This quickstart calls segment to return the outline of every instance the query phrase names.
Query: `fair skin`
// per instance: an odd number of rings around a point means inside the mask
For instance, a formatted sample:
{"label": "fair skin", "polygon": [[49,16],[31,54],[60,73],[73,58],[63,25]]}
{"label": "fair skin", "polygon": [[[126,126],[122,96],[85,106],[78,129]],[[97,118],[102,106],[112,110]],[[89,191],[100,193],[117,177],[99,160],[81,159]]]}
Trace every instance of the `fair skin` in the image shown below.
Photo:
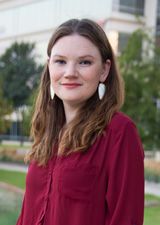
{"label": "fair skin", "polygon": [[52,48],[51,55],[48,62],[51,84],[55,93],[63,102],[65,113],[66,119],[66,123],[69,123],[75,116],[79,107],[96,92],[99,82],[104,82],[108,76],[111,62],[108,60],[103,64],[99,50],[91,41],[84,37],[77,34],[72,35],[64,36],[58,40]]}

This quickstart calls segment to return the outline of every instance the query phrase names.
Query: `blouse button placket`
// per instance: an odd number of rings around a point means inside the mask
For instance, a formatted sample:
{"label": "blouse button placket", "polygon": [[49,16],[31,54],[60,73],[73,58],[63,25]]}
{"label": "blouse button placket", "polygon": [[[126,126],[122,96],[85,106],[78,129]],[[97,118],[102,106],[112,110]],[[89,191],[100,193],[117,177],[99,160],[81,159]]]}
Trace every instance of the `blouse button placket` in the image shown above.
{"label": "blouse button placket", "polygon": [[49,163],[48,167],[49,165],[48,172],[47,183],[46,192],[44,196],[44,205],[43,210],[41,216],[39,220],[39,223],[40,225],[43,220],[47,209],[47,207],[49,196],[50,189],[52,181],[52,175],[54,170],[55,162],[55,158],[53,161],[49,162]]}

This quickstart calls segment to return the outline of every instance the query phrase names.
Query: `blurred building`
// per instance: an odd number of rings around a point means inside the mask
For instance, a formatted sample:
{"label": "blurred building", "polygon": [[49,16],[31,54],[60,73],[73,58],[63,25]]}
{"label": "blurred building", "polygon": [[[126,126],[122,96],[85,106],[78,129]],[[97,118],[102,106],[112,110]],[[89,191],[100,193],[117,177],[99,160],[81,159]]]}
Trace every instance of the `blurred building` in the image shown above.
{"label": "blurred building", "polygon": [[[156,38],[157,41],[160,45],[160,0],[0,0],[0,56],[14,41],[36,42],[36,51],[39,56],[39,60],[43,63],[46,59],[46,48],[50,37],[56,27],[61,23],[71,18],[88,18],[92,19],[100,24],[106,32],[116,54],[120,53],[124,48],[131,33],[135,30],[139,28],[147,29],[150,35]],[[15,135],[19,134],[20,130],[19,126],[21,119],[20,113],[16,114],[14,113],[5,119],[10,119],[14,122],[11,128],[10,134]]]}
{"label": "blurred building", "polygon": [[12,42],[17,41],[35,42],[37,51],[40,56],[40,60],[43,62],[46,57],[46,47],[49,39],[56,26],[68,19],[73,18],[89,18],[98,22],[104,29],[107,34],[116,53],[120,52],[124,47],[130,34],[139,27],[149,30],[149,34],[158,37],[160,34],[160,0],[83,0],[12,0],[0,0],[0,54],[2,54],[8,46],[10,46]]}

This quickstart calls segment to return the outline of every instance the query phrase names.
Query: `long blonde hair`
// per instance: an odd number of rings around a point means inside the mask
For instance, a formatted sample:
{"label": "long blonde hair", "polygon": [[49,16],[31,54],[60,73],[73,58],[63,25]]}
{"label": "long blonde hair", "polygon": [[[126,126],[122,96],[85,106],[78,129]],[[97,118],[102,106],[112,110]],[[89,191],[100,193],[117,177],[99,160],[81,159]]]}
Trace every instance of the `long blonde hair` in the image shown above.
{"label": "long blonde hair", "polygon": [[57,41],[62,37],[69,35],[76,34],[83,36],[90,40],[99,50],[103,62],[104,64],[108,58],[111,62],[111,66],[109,74],[104,84],[106,85],[106,93],[102,100],[99,100],[97,91],[90,99],[88,99],[84,104],[77,114],[73,121],[65,128],[65,115],[62,100],[55,95],[52,101],[50,97],[50,79],[48,65],[46,65],[42,74],[39,90],[31,125],[31,135],[34,141],[32,146],[32,150],[26,155],[26,161],[36,160],[39,165],[45,165],[50,158],[55,154],[62,155],[68,155],[74,152],[80,151],[83,152],[88,150],[98,136],[102,133],[104,129],[110,121],[114,113],[120,109],[124,100],[124,88],[123,81],[117,69],[113,52],[105,33],[101,27],[91,20],[87,19],[77,20],[79,19],[71,19],[58,27],[52,36],[49,42],[47,51],[48,57],[50,57],[52,48]]}

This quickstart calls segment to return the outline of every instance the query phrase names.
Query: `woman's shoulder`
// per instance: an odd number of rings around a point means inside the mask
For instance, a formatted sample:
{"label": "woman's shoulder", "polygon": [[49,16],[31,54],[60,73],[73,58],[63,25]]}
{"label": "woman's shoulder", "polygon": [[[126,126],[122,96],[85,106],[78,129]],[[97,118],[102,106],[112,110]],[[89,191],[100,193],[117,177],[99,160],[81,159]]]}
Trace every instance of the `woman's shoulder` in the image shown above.
{"label": "woman's shoulder", "polygon": [[109,124],[108,128],[114,131],[121,131],[125,129],[127,127],[136,127],[136,126],[133,120],[127,115],[122,112],[116,112],[113,116]]}

